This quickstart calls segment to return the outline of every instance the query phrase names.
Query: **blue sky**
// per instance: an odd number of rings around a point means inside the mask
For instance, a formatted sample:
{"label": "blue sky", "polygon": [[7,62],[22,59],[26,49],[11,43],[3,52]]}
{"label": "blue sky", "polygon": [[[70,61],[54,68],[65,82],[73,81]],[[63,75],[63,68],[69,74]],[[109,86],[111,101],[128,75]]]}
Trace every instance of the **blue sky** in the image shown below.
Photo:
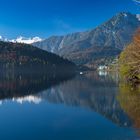
{"label": "blue sky", "polygon": [[82,31],[93,28],[105,21],[111,17],[115,14],[121,11],[128,11],[134,13],[139,13],[138,5],[135,4],[134,1],[130,0],[0,0],[0,35],[10,38],[14,38],[20,35],[27,37],[39,36],[45,38],[52,35],[56,35],[65,34],[73,32]]}

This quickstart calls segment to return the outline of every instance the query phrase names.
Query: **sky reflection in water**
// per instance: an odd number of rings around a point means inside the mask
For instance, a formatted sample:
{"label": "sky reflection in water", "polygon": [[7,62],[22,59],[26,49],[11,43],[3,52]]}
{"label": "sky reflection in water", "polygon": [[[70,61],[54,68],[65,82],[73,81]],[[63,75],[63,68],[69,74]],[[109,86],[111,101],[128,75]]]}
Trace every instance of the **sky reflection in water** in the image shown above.
{"label": "sky reflection in water", "polygon": [[[139,104],[138,99],[140,98],[138,94],[132,95],[129,89],[121,88],[123,85],[119,85],[116,76],[112,75],[91,73],[85,73],[87,74],[74,76],[75,75],[70,75],[66,77],[59,76],[53,77],[45,75],[33,76],[16,75],[11,78],[2,76],[0,79],[0,93],[1,91],[0,100],[0,131],[1,133],[0,138],[3,139],[32,139],[36,140],[41,139],[54,139],[52,140],[59,139],[72,139],[91,140],[95,139],[96,140],[100,139],[105,140],[131,140],[139,138]],[[135,110],[132,108],[136,108]],[[125,93],[127,96],[126,98]]]}

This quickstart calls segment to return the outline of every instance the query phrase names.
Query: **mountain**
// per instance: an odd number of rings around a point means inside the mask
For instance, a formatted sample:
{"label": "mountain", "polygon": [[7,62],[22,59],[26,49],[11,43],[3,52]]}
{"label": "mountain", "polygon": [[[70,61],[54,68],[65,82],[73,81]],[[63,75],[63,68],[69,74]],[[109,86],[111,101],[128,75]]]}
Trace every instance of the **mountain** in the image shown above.
{"label": "mountain", "polygon": [[16,69],[23,70],[28,70],[26,71],[32,70],[32,72],[36,71],[36,72],[40,71],[49,72],[49,71],[53,72],[57,72],[62,71],[63,73],[66,71],[71,71],[75,70],[76,67],[75,64],[54,54],[48,52],[35,47],[31,45],[18,43],[6,42],[0,41],[0,66],[1,72],[3,68],[7,70],[11,70],[13,69],[18,70]]}
{"label": "mountain", "polygon": [[21,43],[30,44],[43,41],[43,39],[39,37],[34,37],[30,38],[32,37],[27,38],[22,36],[20,36],[15,39],[9,39],[2,36],[0,36],[0,41],[9,42],[17,43]]}
{"label": "mountain", "polygon": [[0,36],[0,41],[2,41],[7,42],[8,40],[8,39],[2,36]]}
{"label": "mountain", "polygon": [[140,20],[139,15],[137,15],[125,12],[122,12],[117,14],[110,19],[108,21],[93,29],[88,31],[69,34],[64,36],[53,36],[49,38],[39,42],[33,43],[33,45],[44,50],[55,53],[68,59],[71,60],[77,64],[94,65],[95,63],[99,64],[104,63],[108,60],[106,59],[112,59],[120,54],[120,52],[124,49],[126,45],[130,43],[133,37],[133,36],[137,29],[140,25]]}
{"label": "mountain", "polygon": [[17,43],[15,42],[20,43],[30,44],[41,41],[43,40],[39,37],[28,38],[20,36],[16,39],[9,40],[9,42]]}

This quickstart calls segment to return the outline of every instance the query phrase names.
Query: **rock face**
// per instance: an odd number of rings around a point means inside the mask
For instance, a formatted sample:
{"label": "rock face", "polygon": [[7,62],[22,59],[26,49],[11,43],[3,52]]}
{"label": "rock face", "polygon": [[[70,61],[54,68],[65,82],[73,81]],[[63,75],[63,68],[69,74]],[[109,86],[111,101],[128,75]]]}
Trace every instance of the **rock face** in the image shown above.
{"label": "rock face", "polygon": [[112,56],[117,56],[126,45],[130,43],[136,30],[137,30],[140,25],[140,21],[137,15],[123,12],[116,15],[106,22],[102,24],[96,28],[95,29],[84,32],[75,33],[66,35],[67,36],[53,36],[47,39],[40,42],[34,43],[33,45],[38,47],[44,50],[58,54],[67,58],[78,64],[86,64],[94,62],[98,59],[104,58]]}

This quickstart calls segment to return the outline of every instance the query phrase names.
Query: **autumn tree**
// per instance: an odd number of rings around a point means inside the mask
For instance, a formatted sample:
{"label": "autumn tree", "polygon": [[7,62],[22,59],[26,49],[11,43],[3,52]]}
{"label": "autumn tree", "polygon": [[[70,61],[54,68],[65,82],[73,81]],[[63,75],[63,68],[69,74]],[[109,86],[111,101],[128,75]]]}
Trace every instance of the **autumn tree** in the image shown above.
{"label": "autumn tree", "polygon": [[121,53],[119,61],[120,65],[120,70],[121,74],[127,81],[135,83],[139,83],[140,81],[140,28],[135,35],[133,39],[133,42],[127,46],[123,52]]}

